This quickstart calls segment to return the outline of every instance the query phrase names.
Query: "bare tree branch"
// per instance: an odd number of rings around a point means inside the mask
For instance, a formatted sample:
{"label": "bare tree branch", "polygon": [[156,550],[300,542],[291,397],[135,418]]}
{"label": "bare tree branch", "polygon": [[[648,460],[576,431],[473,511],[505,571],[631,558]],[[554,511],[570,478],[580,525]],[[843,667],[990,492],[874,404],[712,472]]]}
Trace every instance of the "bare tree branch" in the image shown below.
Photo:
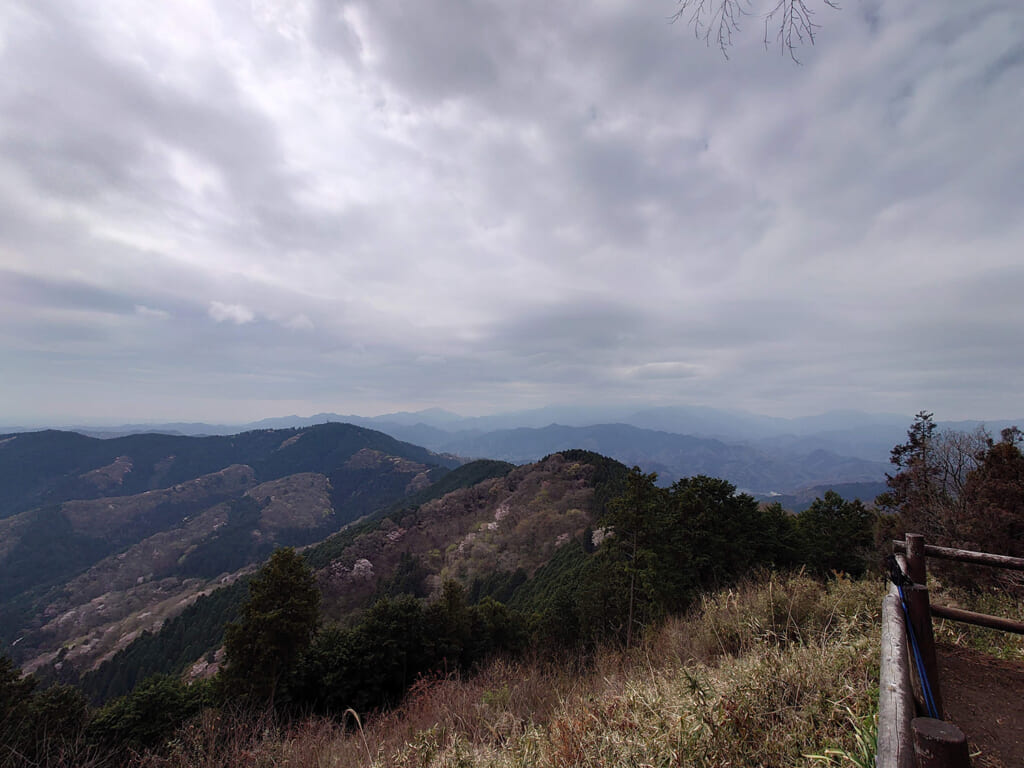
{"label": "bare tree branch", "polygon": [[[726,58],[733,41],[733,33],[739,31],[740,20],[744,17],[753,15],[751,0],[679,0],[679,9],[669,18],[672,23],[682,20],[693,28],[696,38],[704,40],[707,45],[715,44]],[[764,17],[764,41],[766,48],[770,43],[770,30],[775,29],[774,36],[782,52],[788,54],[794,62],[800,63],[795,51],[804,44],[813,45],[820,26],[813,19],[815,11],[811,8],[807,0],[778,0],[777,4]],[[834,9],[840,9],[837,0],[814,0]]]}
{"label": "bare tree branch", "polygon": [[739,20],[744,16],[750,15],[750,0],[680,0],[680,7],[670,18],[672,24],[682,19],[693,28],[697,38],[702,39],[710,46],[713,38],[724,56],[728,59],[728,49],[732,44],[732,34],[739,30]]}

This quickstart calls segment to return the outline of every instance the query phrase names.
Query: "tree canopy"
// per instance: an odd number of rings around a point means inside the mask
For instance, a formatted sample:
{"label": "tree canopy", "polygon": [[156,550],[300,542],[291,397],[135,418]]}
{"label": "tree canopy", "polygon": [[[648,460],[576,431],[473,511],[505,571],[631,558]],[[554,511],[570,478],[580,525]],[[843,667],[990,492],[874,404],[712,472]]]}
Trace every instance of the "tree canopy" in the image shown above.
{"label": "tree canopy", "polygon": [[798,516],[797,526],[805,554],[805,563],[820,574],[838,570],[858,577],[864,573],[873,541],[875,514],[859,500],[847,501],[833,491],[828,491],[823,498],[818,498]]}

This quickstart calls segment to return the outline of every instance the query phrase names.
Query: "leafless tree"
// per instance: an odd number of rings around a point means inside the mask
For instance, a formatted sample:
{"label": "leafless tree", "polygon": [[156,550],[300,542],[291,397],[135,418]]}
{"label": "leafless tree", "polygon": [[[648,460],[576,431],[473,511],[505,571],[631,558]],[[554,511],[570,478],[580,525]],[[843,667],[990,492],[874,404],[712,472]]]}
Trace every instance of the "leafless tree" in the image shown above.
{"label": "leafless tree", "polygon": [[[734,33],[739,31],[741,18],[755,16],[751,0],[679,0],[679,8],[671,17],[672,23],[682,20],[693,28],[696,36],[710,45],[714,43],[728,59],[728,49],[732,46]],[[764,27],[764,43],[767,48],[772,42],[773,36],[781,51],[798,63],[797,50],[805,44],[814,44],[816,35],[821,26],[814,21],[815,10],[811,6],[816,2],[833,9],[840,9],[837,0],[777,0],[775,6],[762,16]]]}

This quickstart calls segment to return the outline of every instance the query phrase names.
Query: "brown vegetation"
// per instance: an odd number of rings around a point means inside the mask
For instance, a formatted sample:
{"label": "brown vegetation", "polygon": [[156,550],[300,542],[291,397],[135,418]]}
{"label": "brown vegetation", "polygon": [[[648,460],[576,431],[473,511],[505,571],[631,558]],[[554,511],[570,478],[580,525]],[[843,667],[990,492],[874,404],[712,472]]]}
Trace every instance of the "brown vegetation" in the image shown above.
{"label": "brown vegetation", "polygon": [[260,528],[268,530],[295,528],[314,528],[321,525],[333,512],[329,495],[331,487],[326,476],[319,473],[297,473],[275,480],[263,483],[249,490],[246,494],[261,504]]}
{"label": "brown vegetation", "polygon": [[233,465],[223,469],[165,489],[149,491],[132,496],[70,501],[63,504],[61,509],[76,531],[96,537],[100,537],[116,533],[119,528],[165,504],[200,503],[206,497],[219,497],[248,489],[255,484],[255,476],[251,467],[244,465]]}
{"label": "brown vegetation", "polygon": [[133,470],[133,459],[128,456],[118,456],[111,464],[86,472],[78,478],[94,485],[101,491],[105,491],[123,484],[124,477]]}
{"label": "brown vegetation", "polygon": [[771,576],[707,598],[688,616],[671,619],[630,652],[606,648],[588,658],[535,658],[517,662],[496,660],[468,678],[454,676],[420,680],[397,709],[360,722],[348,715],[344,723],[314,718],[286,725],[210,711],[177,734],[165,756],[141,758],[139,765],[164,768],[211,766],[371,766],[418,767],[525,766],[552,767],[616,765],[792,766],[813,764],[807,756],[831,746],[853,751],[858,749],[853,725],[871,721],[877,675],[877,625],[882,585],[841,579],[827,585],[800,575],[788,577]]}
{"label": "brown vegetation", "polygon": [[361,605],[394,573],[404,553],[416,553],[426,574],[426,592],[439,592],[443,578],[455,578],[465,584],[498,571],[511,572],[521,567],[528,575],[549,560],[554,550],[571,539],[580,537],[593,520],[592,489],[588,483],[591,465],[567,462],[557,453],[542,462],[515,469],[509,475],[450,493],[413,510],[406,510],[383,522],[382,526],[358,537],[329,565],[317,573],[324,596],[326,614],[331,618],[340,618]]}

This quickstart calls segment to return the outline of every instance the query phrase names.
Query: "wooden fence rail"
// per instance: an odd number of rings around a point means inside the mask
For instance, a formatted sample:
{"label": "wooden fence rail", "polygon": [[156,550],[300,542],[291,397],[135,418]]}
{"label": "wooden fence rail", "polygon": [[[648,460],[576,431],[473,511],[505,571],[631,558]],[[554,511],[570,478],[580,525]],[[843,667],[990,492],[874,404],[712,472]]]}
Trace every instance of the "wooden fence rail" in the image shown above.
{"label": "wooden fence rail", "polygon": [[911,723],[916,714],[910,679],[910,666],[905,619],[899,596],[894,586],[883,602],[881,660],[879,696],[876,768],[916,768],[913,750]]}
{"label": "wooden fence rail", "polygon": [[[928,557],[938,558],[1007,569],[1024,571],[1024,558],[1015,557],[923,544],[923,554]],[[894,551],[906,553],[907,541],[896,540],[892,542]],[[909,534],[907,538],[911,539],[916,534]]]}
{"label": "wooden fence rail", "polygon": [[[1024,571],[1024,558],[1013,557],[993,554],[924,544],[922,536],[915,534],[908,534],[905,541],[897,540],[892,542],[895,551],[907,553],[906,568],[909,576],[917,583],[923,584],[926,573],[924,567],[924,557],[930,557],[1011,570]],[[1024,635],[1024,622],[964,610],[949,606],[930,605],[930,614],[951,620]],[[909,552],[912,547],[916,550],[914,556]],[[914,568],[919,561],[920,568]],[[920,556],[916,551],[920,546]]]}
{"label": "wooden fence rail", "polygon": [[[903,587],[905,609],[897,587],[893,585],[883,601],[881,663],[876,768],[970,768],[966,737],[954,724],[942,722],[943,711],[931,616],[1024,634],[1024,622],[938,605],[930,605],[926,583],[926,556],[1007,569],[1024,571],[1024,559],[924,544],[923,535],[907,534],[904,541],[893,541],[897,562],[913,583]],[[911,632],[915,640],[938,714],[938,719],[915,716],[927,712],[923,682],[912,659]]]}

